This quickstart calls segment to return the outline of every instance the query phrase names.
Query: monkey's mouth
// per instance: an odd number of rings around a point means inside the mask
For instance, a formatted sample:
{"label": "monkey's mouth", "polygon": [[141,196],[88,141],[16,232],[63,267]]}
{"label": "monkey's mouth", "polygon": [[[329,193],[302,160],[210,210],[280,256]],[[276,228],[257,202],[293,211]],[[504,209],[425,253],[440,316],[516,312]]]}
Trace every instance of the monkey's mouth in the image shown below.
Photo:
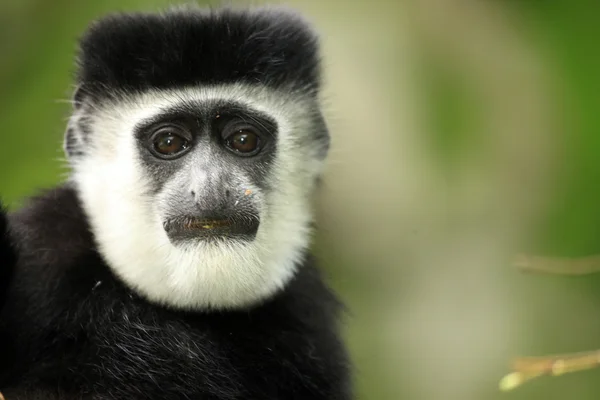
{"label": "monkey's mouth", "polygon": [[186,229],[193,230],[197,229],[202,230],[214,229],[220,227],[225,227],[231,225],[231,221],[227,220],[217,220],[195,219],[193,218],[183,223],[183,227]]}
{"label": "monkey's mouth", "polygon": [[208,218],[196,217],[188,217],[172,218],[165,221],[163,226],[169,238],[173,241],[223,238],[240,239],[250,240],[254,238],[258,229],[259,223],[259,219],[254,216],[241,216],[216,216]]}

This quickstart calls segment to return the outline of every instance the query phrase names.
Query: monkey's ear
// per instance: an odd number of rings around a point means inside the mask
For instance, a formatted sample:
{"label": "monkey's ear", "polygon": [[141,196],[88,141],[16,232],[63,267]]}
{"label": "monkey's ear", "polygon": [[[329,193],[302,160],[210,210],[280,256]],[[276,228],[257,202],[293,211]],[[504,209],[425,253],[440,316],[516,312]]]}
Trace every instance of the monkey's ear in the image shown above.
{"label": "monkey's ear", "polygon": [[329,152],[331,145],[331,139],[329,127],[322,112],[320,111],[314,114],[315,121],[315,125],[318,129],[315,129],[315,142],[319,145],[315,147],[318,151],[317,156],[319,159],[324,160],[327,156]]}
{"label": "monkey's ear", "polygon": [[85,91],[82,84],[78,84],[75,88],[75,89],[71,97],[72,102],[74,110],[79,110],[83,104],[85,96]]}
{"label": "monkey's ear", "polygon": [[76,86],[72,95],[72,100],[73,110],[69,119],[64,137],[63,148],[68,160],[72,160],[79,156],[83,156],[87,142],[87,138],[90,133],[89,119],[85,117],[86,105],[93,103],[94,98],[86,86],[80,83]]}

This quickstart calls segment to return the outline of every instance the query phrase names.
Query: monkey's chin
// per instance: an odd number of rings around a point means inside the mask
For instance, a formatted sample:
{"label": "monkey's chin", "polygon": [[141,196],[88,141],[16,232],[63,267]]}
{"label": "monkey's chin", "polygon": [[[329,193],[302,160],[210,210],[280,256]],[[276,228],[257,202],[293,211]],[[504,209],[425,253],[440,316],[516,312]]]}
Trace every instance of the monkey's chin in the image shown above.
{"label": "monkey's chin", "polygon": [[260,222],[257,218],[208,218],[186,217],[168,219],[163,225],[169,239],[173,244],[183,244],[192,241],[212,241],[216,242],[231,241],[251,241],[255,238]]}

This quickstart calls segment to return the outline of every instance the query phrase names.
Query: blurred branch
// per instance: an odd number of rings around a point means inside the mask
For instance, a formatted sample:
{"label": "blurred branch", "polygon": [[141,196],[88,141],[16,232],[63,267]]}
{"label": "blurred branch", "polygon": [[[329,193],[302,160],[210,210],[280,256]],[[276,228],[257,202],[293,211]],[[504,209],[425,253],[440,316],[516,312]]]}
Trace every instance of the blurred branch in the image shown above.
{"label": "blurred branch", "polygon": [[563,258],[556,258],[528,255],[518,255],[514,261],[514,265],[526,272],[542,273],[564,275],[585,275],[600,272],[600,255],[591,256],[571,259]]}
{"label": "blurred branch", "polygon": [[[505,376],[500,382],[500,390],[509,391],[535,378],[546,375],[554,376],[600,367],[600,350],[595,351],[538,357],[521,357],[514,360],[512,366],[513,372]],[[518,255],[514,261],[514,265],[526,272],[531,272],[564,275],[585,275],[600,272],[600,255],[569,259],[527,255]]]}
{"label": "blurred branch", "polygon": [[563,374],[581,371],[595,368],[600,366],[600,350],[595,351],[540,357],[526,357],[516,358],[513,362],[512,366],[513,372],[505,376],[500,382],[500,389],[503,391],[508,391],[513,389],[532,379],[545,375],[552,376],[558,376]]}

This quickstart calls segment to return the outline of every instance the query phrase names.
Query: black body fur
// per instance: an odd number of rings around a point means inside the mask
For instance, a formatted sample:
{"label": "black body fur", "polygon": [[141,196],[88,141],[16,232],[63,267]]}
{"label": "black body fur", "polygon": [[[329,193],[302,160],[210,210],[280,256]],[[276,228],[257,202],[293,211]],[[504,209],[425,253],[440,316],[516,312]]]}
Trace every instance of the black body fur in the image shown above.
{"label": "black body fur", "polygon": [[14,247],[9,229],[9,225],[7,215],[0,202],[0,310],[5,302],[7,288],[11,281],[16,262],[16,250]]}
{"label": "black body fur", "polygon": [[312,258],[308,256],[298,275],[283,292],[262,305],[244,311],[200,313],[175,311],[149,304],[123,285],[111,272],[95,249],[92,236],[74,190],[64,186],[33,200],[29,205],[10,217],[15,241],[20,250],[19,260],[0,319],[0,388],[8,400],[41,398],[144,399],[261,400],[327,399],[344,400],[351,398],[345,349],[338,337],[336,323],[339,304],[317,273]]}

